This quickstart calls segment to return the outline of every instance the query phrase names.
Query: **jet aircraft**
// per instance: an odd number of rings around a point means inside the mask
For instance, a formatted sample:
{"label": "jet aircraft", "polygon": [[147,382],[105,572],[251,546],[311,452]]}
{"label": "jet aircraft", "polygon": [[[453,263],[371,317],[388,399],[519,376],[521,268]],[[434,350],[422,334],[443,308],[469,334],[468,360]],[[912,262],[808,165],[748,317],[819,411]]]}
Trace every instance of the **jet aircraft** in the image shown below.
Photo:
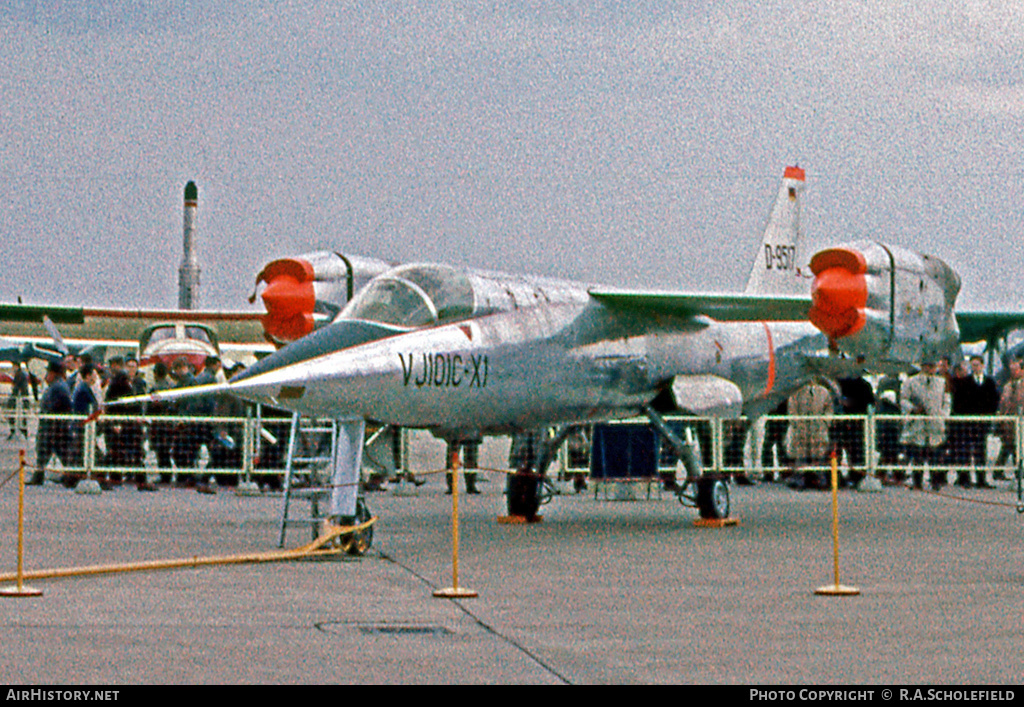
{"label": "jet aircraft", "polygon": [[[578,282],[476,270],[440,264],[405,264],[377,275],[329,324],[289,344],[227,383],[159,394],[158,399],[223,392],[308,415],[338,418],[346,433],[339,436],[332,512],[342,517],[356,517],[356,489],[365,421],[428,429],[450,442],[559,425],[564,433],[571,425],[644,414],[688,460],[684,491],[705,517],[724,517],[730,510],[725,480],[704,474],[688,447],[667,428],[662,415],[674,411],[720,416],[759,415],[771,409],[815,375],[843,375],[866,369],[903,370],[923,358],[955,349],[958,331],[953,309],[960,283],[955,271],[936,258],[870,241],[822,250],[810,260],[810,273],[799,267],[799,217],[805,172],[787,167],[745,294],[714,294],[612,289]],[[521,507],[535,507],[538,485],[520,477],[516,487],[528,489]],[[537,460],[535,477],[543,474],[558,435]]]}
{"label": "jet aircraft", "polygon": [[[265,354],[330,322],[351,299],[375,276],[391,268],[391,264],[376,259],[323,251],[275,259],[263,266],[257,276],[257,290],[261,283],[266,285],[260,295],[266,311],[220,310],[145,309],[48,305],[0,304],[0,334],[11,339],[0,339],[0,358],[24,360],[28,357],[59,359],[61,354],[53,345],[52,323],[57,321],[67,336],[68,348],[75,352],[89,346],[102,345],[115,348],[140,348],[139,357],[147,356],[147,342],[151,341],[150,330],[184,329],[196,332],[206,330],[193,341],[180,335],[174,336],[183,352],[197,357],[211,352],[211,339],[218,340],[226,353],[242,351]],[[254,290],[250,303],[257,298]],[[44,336],[43,325],[50,334]]]}

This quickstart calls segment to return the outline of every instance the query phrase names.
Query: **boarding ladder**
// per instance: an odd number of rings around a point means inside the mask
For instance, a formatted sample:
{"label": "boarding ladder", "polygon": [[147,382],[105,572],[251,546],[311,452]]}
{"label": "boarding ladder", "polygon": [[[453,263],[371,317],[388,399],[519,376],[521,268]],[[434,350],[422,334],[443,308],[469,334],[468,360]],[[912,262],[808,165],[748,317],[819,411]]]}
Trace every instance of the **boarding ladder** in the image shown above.
{"label": "boarding ladder", "polygon": [[[324,513],[331,494],[330,481],[338,429],[337,421],[331,420],[318,420],[301,416],[296,412],[292,417],[285,472],[282,508],[280,520],[279,547],[284,547],[287,526],[306,526],[312,528],[312,539],[316,539],[319,527],[327,517]],[[292,499],[309,500],[309,512],[305,515],[296,516],[292,507]]]}

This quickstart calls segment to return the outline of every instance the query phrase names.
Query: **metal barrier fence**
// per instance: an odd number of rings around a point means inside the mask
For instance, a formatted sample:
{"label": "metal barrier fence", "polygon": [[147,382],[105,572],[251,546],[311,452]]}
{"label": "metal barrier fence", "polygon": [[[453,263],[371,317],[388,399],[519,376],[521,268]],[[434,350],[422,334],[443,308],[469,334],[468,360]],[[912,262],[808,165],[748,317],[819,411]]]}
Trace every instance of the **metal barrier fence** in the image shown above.
{"label": "metal barrier fence", "polygon": [[[935,418],[900,415],[822,416],[765,416],[754,421],[668,417],[669,426],[681,434],[689,427],[706,470],[724,474],[768,474],[791,469],[827,471],[832,450],[837,452],[843,471],[862,470],[867,475],[882,476],[924,466],[955,472],[973,470],[1013,474],[1022,457],[1024,445],[1022,418],[993,416]],[[258,408],[246,417],[193,417],[105,414],[95,419],[69,415],[40,415],[30,411],[7,416],[11,437],[22,434],[35,439],[36,455],[29,454],[30,461],[59,472],[99,474],[159,473],[164,481],[175,475],[214,475],[219,478],[278,481],[286,468],[291,417],[277,411],[265,413]],[[590,468],[590,447],[579,438],[570,437],[559,451],[560,469],[567,474],[586,474]],[[659,468],[666,474],[676,469],[677,459],[670,445],[661,442]],[[609,424],[646,425],[646,420],[632,419]],[[299,444],[321,443],[300,439]]]}
{"label": "metal barrier fence", "polygon": [[[797,416],[764,416],[752,422],[745,418],[731,419],[668,417],[669,426],[680,435],[689,427],[705,469],[719,474],[775,474],[793,470],[826,472],[829,468],[831,453],[835,451],[844,472],[883,477],[920,469],[960,473],[988,473],[1013,475],[1022,457],[1022,418],[997,416],[930,417],[905,415],[867,415]],[[561,467],[567,475],[588,473],[590,463],[588,446],[569,440],[560,452]],[[659,471],[667,475],[675,471],[678,459],[670,446],[662,440],[659,453]],[[645,426],[645,419],[614,421],[608,424]]]}
{"label": "metal barrier fence", "polygon": [[27,396],[16,396],[8,395],[3,404],[4,417],[9,427],[9,439],[21,434],[27,438],[30,418],[34,417],[36,402]]}
{"label": "metal barrier fence", "polygon": [[73,415],[28,415],[29,429],[34,431],[36,456],[31,457],[38,467],[64,473],[103,476],[144,473],[158,474],[164,482],[175,476],[211,475],[229,483],[240,479],[278,482],[286,466],[291,417],[266,417],[257,412],[246,417],[216,417],[125,415],[104,414],[96,419]]}

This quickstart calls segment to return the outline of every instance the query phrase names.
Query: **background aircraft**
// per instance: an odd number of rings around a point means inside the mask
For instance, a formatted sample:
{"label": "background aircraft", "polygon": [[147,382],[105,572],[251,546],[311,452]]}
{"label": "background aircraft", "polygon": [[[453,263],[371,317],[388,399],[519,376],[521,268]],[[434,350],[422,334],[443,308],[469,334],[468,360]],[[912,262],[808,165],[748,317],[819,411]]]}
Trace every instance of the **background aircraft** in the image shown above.
{"label": "background aircraft", "polygon": [[[687,449],[668,429],[660,415],[670,411],[727,416],[766,413],[815,374],[841,375],[867,368],[895,370],[957,346],[957,325],[952,313],[960,278],[940,260],[882,244],[864,243],[824,250],[811,259],[814,297],[774,292],[800,289],[790,281],[810,276],[799,269],[799,207],[804,178],[802,169],[787,169],[745,294],[729,295],[613,290],[575,282],[427,264],[403,265],[376,276],[333,322],[277,351],[228,383],[158,396],[164,399],[219,390],[307,415],[336,417],[347,432],[340,436],[333,511],[340,516],[356,515],[356,488],[365,420],[430,430],[453,443],[491,433],[512,433],[645,414],[684,454]],[[703,476],[699,466],[690,462],[685,487],[704,516],[720,517],[728,513],[728,490],[724,480]],[[535,505],[537,484],[520,479],[515,486],[526,489],[524,507]],[[549,453],[541,453],[536,470],[543,475]]]}
{"label": "background aircraft", "polygon": [[32,360],[51,361],[57,361],[62,360],[65,354],[53,348],[29,342],[0,339],[0,361],[26,364]]}
{"label": "background aircraft", "polygon": [[[258,352],[269,353],[275,348],[263,339],[262,312],[192,311],[165,309],[132,309],[13,304],[0,304],[0,334],[20,346],[31,345],[37,348],[50,349],[54,338],[48,334],[45,320],[49,319],[58,325],[67,348],[73,352],[80,353],[90,348],[97,359],[96,348],[138,351],[141,337],[148,328],[163,325],[173,327],[177,323],[196,325],[200,328],[210,327],[222,342],[230,342],[231,348],[240,354]],[[185,340],[182,343],[186,352],[205,352],[209,343]]]}
{"label": "background aircraft", "polygon": [[89,354],[98,359],[102,359],[106,351],[106,346],[101,343],[85,343],[75,342],[68,344],[52,321],[48,316],[42,315],[41,321],[49,336],[49,340],[35,337],[35,340],[14,340],[0,339],[0,361],[27,363],[32,360],[53,361],[60,361],[70,353],[78,355]]}
{"label": "background aircraft", "polygon": [[[58,358],[46,325],[47,319],[59,325],[70,349],[76,351],[92,346],[138,350],[140,359],[158,355],[147,350],[153,329],[174,333],[171,337],[179,354],[194,358],[213,352],[211,341],[220,343],[213,348],[239,359],[267,354],[283,344],[298,338],[329,322],[371,278],[393,266],[383,261],[331,252],[321,251],[270,261],[257,276],[257,286],[266,283],[261,295],[266,311],[244,311],[78,307],[50,305],[0,304],[0,336],[7,337],[6,348],[0,348],[0,361],[8,348],[10,357],[37,354],[39,358]],[[249,300],[255,302],[256,291]]]}

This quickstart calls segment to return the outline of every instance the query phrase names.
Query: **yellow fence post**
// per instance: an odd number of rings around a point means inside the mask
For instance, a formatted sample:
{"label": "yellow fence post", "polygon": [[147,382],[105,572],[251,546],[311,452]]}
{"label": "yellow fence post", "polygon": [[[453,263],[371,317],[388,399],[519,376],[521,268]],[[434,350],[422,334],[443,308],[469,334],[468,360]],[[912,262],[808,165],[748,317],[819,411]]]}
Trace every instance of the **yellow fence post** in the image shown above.
{"label": "yellow fence post", "polygon": [[25,450],[21,449],[19,453],[19,494],[18,517],[17,564],[16,586],[0,589],[0,596],[15,597],[41,596],[43,591],[23,586],[23,552],[24,548],[23,537],[24,505],[25,479]]}
{"label": "yellow fence post", "polygon": [[452,519],[453,575],[452,586],[434,591],[433,596],[440,598],[468,598],[477,597],[478,593],[470,589],[460,588],[458,576],[459,544],[459,512],[458,507],[460,476],[461,472],[460,453],[461,445],[453,444],[454,450],[451,457],[452,475]]}
{"label": "yellow fence post", "polygon": [[838,531],[838,463],[835,451],[833,451],[831,458],[832,521],[834,573],[834,584],[820,587],[815,590],[816,595],[844,596],[859,595],[860,591],[857,587],[841,585],[839,581],[839,563],[838,554],[839,550]]}

